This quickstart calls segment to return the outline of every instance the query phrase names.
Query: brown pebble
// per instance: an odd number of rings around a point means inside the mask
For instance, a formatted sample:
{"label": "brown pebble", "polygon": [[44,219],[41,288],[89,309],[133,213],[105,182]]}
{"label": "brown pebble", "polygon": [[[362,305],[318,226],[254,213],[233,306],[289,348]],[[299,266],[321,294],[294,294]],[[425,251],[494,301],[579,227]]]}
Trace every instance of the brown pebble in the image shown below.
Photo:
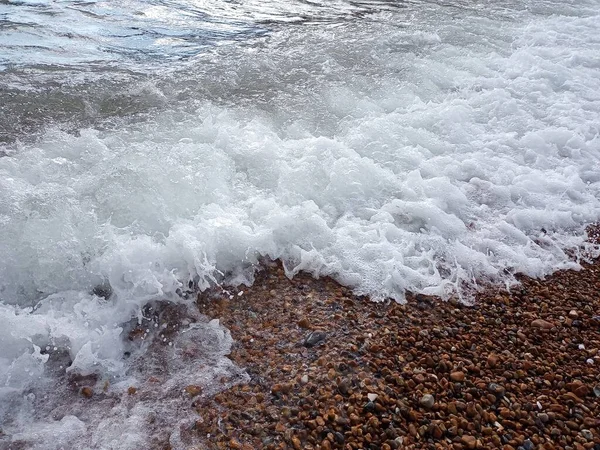
{"label": "brown pebble", "polygon": [[563,398],[567,400],[571,400],[575,402],[576,403],[582,403],[580,402],[584,401],[575,394],[571,392],[567,392],[567,393],[563,395]]}
{"label": "brown pebble", "polygon": [[545,320],[541,319],[536,319],[531,322],[531,326],[535,328],[546,329],[548,330],[554,328],[553,324]]}
{"label": "brown pebble", "polygon": [[230,449],[242,449],[242,445],[239,441],[234,438],[231,438],[228,444]]}
{"label": "brown pebble", "polygon": [[300,450],[302,449],[301,442],[296,436],[292,437],[292,444],[295,450]]}
{"label": "brown pebble", "polygon": [[580,385],[580,386],[576,388],[572,391],[577,397],[582,398],[586,397],[590,392],[590,389],[585,385]]}
{"label": "brown pebble", "polygon": [[136,394],[137,390],[137,388],[132,386],[131,385],[128,389],[128,395],[132,395]]}
{"label": "brown pebble", "polygon": [[338,390],[341,394],[346,395],[350,392],[352,383],[350,379],[345,378],[345,379],[340,380],[340,381],[337,385]]}
{"label": "brown pebble", "polygon": [[488,367],[491,368],[495,368],[497,365],[499,361],[499,356],[493,353],[489,355],[486,362]]}
{"label": "brown pebble", "polygon": [[460,382],[464,381],[465,377],[465,376],[464,372],[460,371],[455,371],[450,374],[450,379],[455,382]]}
{"label": "brown pebble", "polygon": [[475,449],[477,445],[477,441],[475,437],[468,435],[463,435],[461,438],[461,443],[469,449]]}
{"label": "brown pebble", "polygon": [[92,388],[86,386],[81,389],[81,393],[84,397],[89,398],[90,398],[93,396],[93,392]]}
{"label": "brown pebble", "polygon": [[300,328],[309,329],[310,327],[310,323],[308,319],[306,318],[301,318],[297,323],[297,324]]}
{"label": "brown pebble", "polygon": [[281,393],[286,394],[290,392],[293,386],[289,383],[277,383],[272,386],[271,391],[272,393],[276,394]]}

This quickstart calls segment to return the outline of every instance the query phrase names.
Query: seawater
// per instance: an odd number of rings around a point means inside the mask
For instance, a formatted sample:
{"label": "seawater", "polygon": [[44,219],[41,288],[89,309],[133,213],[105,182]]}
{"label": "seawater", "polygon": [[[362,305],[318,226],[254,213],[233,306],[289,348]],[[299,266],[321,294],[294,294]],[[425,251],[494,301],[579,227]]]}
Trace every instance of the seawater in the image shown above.
{"label": "seawater", "polygon": [[[316,276],[329,275],[375,300],[403,300],[406,291],[466,298],[483,281],[507,286],[517,272],[542,277],[560,268],[577,268],[582,258],[598,255],[598,249],[585,242],[585,226],[600,219],[600,5],[599,1],[439,2],[161,1],[61,2],[9,0],[0,4],[0,439],[3,448],[149,448],[162,438],[178,449],[190,445],[180,433],[193,419],[182,386],[199,384],[210,394],[246,376],[226,358],[232,340],[227,330],[187,309],[186,291],[219,286],[237,296],[236,286],[251,284],[262,259],[282,259],[289,276],[305,270]],[[68,377],[94,375],[105,387],[91,402],[70,391]],[[182,317],[176,333],[165,334],[170,322],[152,313],[167,300],[179,306]],[[145,330],[145,342],[133,349],[125,336],[138,323]],[[128,386],[142,387],[147,397],[127,396]],[[161,385],[147,382],[161,367]]]}

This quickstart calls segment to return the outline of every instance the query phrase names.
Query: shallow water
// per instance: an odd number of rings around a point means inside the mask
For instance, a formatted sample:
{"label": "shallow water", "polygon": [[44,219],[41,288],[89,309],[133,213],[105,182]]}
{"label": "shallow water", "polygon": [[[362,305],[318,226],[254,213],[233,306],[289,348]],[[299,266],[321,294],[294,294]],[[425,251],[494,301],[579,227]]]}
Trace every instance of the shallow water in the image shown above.
{"label": "shallow water", "polygon": [[[480,280],[510,284],[516,271],[540,277],[560,268],[577,267],[577,258],[599,252],[585,243],[585,225],[600,219],[600,61],[600,18],[597,0],[582,2],[245,2],[0,2],[0,255],[0,386],[3,445],[18,441],[33,448],[134,448],[150,444],[158,431],[147,427],[148,414],[184,383],[199,383],[176,367],[167,371],[164,391],[138,404],[126,395],[127,386],[145,384],[150,372],[135,373],[138,358],[175,360],[186,335],[180,329],[160,352],[128,347],[132,316],[160,327],[167,322],[148,318],[143,308],[148,301],[166,299],[186,305],[186,290],[252,283],[254,270],[263,259],[282,259],[290,275],[305,270],[317,276],[330,275],[362,294],[402,301],[405,290],[466,298]],[[242,376],[227,360],[227,332],[215,323],[194,328],[197,341],[205,338],[202,385],[214,391],[222,388],[216,373]],[[95,376],[109,384],[106,398],[83,411],[76,394],[69,403],[54,384],[70,389],[65,371]],[[116,441],[105,434],[107,426],[118,421],[130,439]],[[61,437],[53,447],[42,438],[48,431]],[[148,332],[147,342],[162,342],[161,334]],[[173,447],[185,446],[174,432]]]}

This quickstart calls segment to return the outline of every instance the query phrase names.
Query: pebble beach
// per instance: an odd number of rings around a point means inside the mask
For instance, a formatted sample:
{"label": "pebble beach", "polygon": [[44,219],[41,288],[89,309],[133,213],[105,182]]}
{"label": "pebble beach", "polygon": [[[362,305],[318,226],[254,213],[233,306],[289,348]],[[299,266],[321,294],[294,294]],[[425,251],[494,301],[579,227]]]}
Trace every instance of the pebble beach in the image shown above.
{"label": "pebble beach", "polygon": [[397,449],[428,448],[529,450],[536,449],[600,449],[600,261],[595,261],[579,271],[560,271],[542,281],[524,277],[512,289],[489,288],[478,294],[472,305],[420,296],[410,296],[407,303],[374,303],[358,296],[330,279],[317,280],[302,274],[289,281],[280,265],[265,268],[253,286],[237,296],[206,292],[198,295],[199,312],[211,318],[218,318],[231,332],[235,342],[230,358],[249,373],[250,382],[239,384],[211,398],[198,398],[192,405],[201,415],[190,433],[199,433],[213,449]]}

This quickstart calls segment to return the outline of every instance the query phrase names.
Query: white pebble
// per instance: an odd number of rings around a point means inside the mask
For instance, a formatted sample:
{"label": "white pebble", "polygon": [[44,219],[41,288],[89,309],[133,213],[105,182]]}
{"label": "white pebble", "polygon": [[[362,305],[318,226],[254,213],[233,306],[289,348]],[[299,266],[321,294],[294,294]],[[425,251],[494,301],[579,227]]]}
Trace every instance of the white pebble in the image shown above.
{"label": "white pebble", "polygon": [[594,360],[591,358],[590,358],[586,360],[587,363],[591,365],[595,364],[594,363]]}
{"label": "white pebble", "polygon": [[370,402],[374,402],[378,397],[378,395],[374,393],[368,393],[367,396]]}

